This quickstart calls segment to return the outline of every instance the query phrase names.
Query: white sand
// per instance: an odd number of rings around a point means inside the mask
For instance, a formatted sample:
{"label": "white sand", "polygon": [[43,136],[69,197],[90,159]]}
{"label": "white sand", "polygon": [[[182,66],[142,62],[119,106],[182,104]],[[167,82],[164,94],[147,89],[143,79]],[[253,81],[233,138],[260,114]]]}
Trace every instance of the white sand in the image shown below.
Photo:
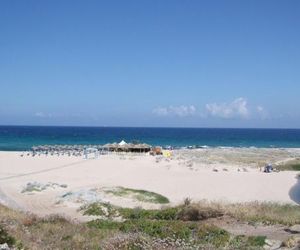
{"label": "white sand", "polygon": [[[85,160],[80,157],[58,156],[28,156],[20,157],[21,152],[0,152],[0,202],[13,207],[18,207],[24,210],[41,215],[45,215],[53,213],[60,213],[75,218],[81,218],[76,211],[79,205],[68,203],[56,204],[59,197],[69,191],[84,190],[95,188],[120,186],[137,189],[142,189],[159,193],[169,198],[172,204],[181,203],[187,196],[194,201],[206,199],[213,201],[239,202],[260,201],[270,201],[296,204],[295,200],[290,197],[289,193],[292,187],[296,188],[297,178],[297,172],[286,171],[277,173],[265,174],[252,166],[245,169],[249,172],[244,172],[242,168],[247,165],[233,163],[231,167],[229,162],[224,163],[212,160],[212,164],[202,164],[196,161],[191,161],[192,157],[179,153],[171,160],[162,159],[156,163],[156,157],[150,156],[128,156],[122,157],[118,155],[106,155],[96,159]],[[67,184],[67,188],[58,187],[40,192],[26,193],[21,192],[28,182]],[[118,205],[133,206],[137,204],[123,204],[121,200]],[[213,168],[219,169],[214,173]],[[222,171],[226,167],[229,171]],[[193,153],[197,156],[197,150]],[[240,167],[241,171],[236,170]],[[284,155],[283,157],[291,157]]]}

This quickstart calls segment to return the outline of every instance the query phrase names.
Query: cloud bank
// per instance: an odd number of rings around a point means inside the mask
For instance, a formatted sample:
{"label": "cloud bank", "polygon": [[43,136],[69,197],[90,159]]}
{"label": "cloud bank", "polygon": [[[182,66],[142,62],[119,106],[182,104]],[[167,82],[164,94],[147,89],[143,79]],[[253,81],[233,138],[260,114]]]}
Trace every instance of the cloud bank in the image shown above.
{"label": "cloud bank", "polygon": [[188,105],[190,106],[182,105],[181,106],[177,106],[161,107],[155,108],[152,112],[157,115],[162,116],[166,116],[170,115],[182,117],[190,116],[195,114],[196,113],[196,109],[194,105]]}
{"label": "cloud bank", "polygon": [[257,112],[260,118],[264,120],[269,118],[269,114],[268,113],[265,109],[265,108],[261,106],[257,106],[256,109]]}
{"label": "cloud bank", "polygon": [[249,113],[250,115],[248,104],[246,99],[241,97],[236,99],[230,103],[224,103],[218,104],[216,103],[206,104],[206,109],[207,113],[211,116],[216,117],[227,119],[234,118],[241,118],[245,119],[249,118]]}
{"label": "cloud bank", "polygon": [[266,119],[269,118],[268,113],[263,106],[250,106],[246,98],[242,97],[239,97],[230,102],[224,103],[207,103],[203,108],[199,110],[193,105],[182,105],[178,106],[158,107],[152,110],[153,114],[160,116],[176,116],[181,117],[194,116],[198,116],[202,118],[207,118],[211,117],[221,119],[244,119],[244,120],[252,118]]}
{"label": "cloud bank", "polygon": [[33,115],[40,118],[49,118],[53,117],[53,115],[49,113],[39,112],[37,112]]}

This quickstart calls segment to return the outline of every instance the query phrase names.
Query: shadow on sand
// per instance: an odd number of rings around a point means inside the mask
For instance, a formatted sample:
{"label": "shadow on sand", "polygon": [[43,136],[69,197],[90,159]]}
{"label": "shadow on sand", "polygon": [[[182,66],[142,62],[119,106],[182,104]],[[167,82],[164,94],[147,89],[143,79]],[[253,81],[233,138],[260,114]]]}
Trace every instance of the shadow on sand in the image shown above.
{"label": "shadow on sand", "polygon": [[295,202],[298,204],[300,204],[300,176],[297,175],[296,178],[297,179],[297,183],[290,189],[289,194],[290,198]]}

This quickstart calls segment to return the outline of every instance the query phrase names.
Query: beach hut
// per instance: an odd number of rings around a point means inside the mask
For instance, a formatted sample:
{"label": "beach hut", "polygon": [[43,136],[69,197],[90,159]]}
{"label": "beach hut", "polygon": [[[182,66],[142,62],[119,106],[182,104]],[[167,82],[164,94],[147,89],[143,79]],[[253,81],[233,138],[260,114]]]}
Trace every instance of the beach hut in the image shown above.
{"label": "beach hut", "polygon": [[105,149],[109,151],[117,151],[119,147],[119,144],[117,143],[111,143],[113,144],[109,143],[107,144],[106,144],[102,147]]}
{"label": "beach hut", "polygon": [[128,152],[128,150],[129,148],[127,143],[123,140],[118,144],[118,148],[117,151],[120,152]]}
{"label": "beach hut", "polygon": [[148,152],[151,150],[151,146],[147,144],[139,144],[127,143],[123,140],[120,143],[106,144],[101,147],[105,150],[117,152],[136,152],[143,153]]}
{"label": "beach hut", "polygon": [[129,150],[131,151],[129,152],[134,152],[145,153],[150,151],[151,150],[151,146],[147,144],[131,144]]}

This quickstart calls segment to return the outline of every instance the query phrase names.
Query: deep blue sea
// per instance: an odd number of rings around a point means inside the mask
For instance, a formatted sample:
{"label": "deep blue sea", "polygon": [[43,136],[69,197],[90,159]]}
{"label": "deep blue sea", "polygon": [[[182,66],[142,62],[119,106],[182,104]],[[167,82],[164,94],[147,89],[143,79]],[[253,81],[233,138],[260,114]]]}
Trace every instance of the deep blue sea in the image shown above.
{"label": "deep blue sea", "polygon": [[192,128],[136,128],[114,127],[57,127],[35,126],[0,126],[0,150],[16,151],[21,150],[29,150],[32,146],[50,144],[82,144],[86,145],[101,144],[124,141],[128,142],[137,141],[153,145],[181,147],[189,146],[232,147],[300,147],[300,129],[236,129]]}

